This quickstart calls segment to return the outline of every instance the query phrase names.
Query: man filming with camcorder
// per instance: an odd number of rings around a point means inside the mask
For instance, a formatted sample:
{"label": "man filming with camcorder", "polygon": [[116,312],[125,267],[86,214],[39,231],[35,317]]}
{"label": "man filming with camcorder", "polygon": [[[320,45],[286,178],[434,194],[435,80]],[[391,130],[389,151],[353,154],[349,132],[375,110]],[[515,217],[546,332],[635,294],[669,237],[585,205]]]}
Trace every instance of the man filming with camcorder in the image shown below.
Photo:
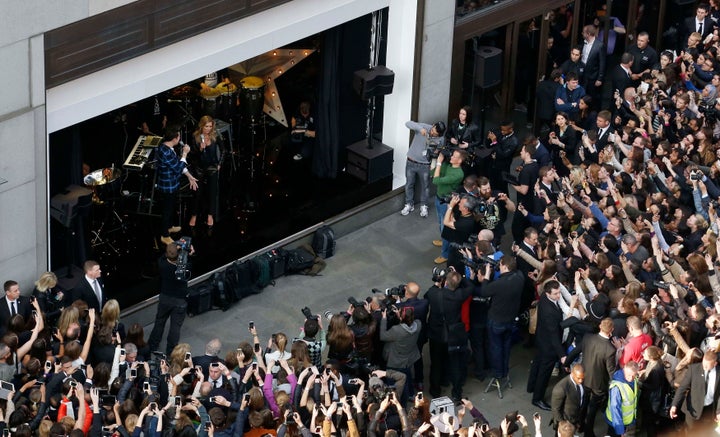
{"label": "man filming with camcorder", "polygon": [[193,254],[194,250],[189,237],[183,237],[172,244],[168,244],[164,255],[158,259],[158,266],[160,282],[160,291],[155,323],[148,342],[151,351],[158,350],[168,317],[170,320],[170,326],[166,343],[166,352],[169,356],[178,343],[187,308],[186,296],[188,291],[188,282],[190,275],[188,256]]}

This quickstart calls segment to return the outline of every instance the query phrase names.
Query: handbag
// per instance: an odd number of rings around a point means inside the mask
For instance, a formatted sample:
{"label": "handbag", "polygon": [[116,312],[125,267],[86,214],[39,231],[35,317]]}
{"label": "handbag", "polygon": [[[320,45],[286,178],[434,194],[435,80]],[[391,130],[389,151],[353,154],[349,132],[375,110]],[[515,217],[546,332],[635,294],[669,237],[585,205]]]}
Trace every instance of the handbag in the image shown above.
{"label": "handbag", "polygon": [[537,312],[537,307],[531,307],[529,310],[529,317],[528,330],[529,334],[535,334],[536,332],[538,319]]}

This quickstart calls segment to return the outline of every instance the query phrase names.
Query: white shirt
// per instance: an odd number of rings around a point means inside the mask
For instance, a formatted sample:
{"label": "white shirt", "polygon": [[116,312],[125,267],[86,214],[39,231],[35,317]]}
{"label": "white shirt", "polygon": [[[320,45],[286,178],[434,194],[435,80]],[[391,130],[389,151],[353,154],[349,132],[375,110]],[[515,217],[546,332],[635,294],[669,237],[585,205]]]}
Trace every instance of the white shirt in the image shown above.
{"label": "white shirt", "polygon": [[704,402],[704,406],[710,406],[713,402],[714,394],[715,390],[716,372],[716,367],[713,367],[710,371],[705,373],[708,382],[705,395]]}
{"label": "white shirt", "polygon": [[15,305],[15,313],[18,314],[18,300],[16,300],[12,301],[6,297],[6,301],[8,306],[9,313],[12,317],[13,311],[13,302]]}
{"label": "white shirt", "polygon": [[585,43],[582,50],[581,60],[583,63],[587,63],[587,60],[593,44],[594,40],[592,41],[585,41]]}

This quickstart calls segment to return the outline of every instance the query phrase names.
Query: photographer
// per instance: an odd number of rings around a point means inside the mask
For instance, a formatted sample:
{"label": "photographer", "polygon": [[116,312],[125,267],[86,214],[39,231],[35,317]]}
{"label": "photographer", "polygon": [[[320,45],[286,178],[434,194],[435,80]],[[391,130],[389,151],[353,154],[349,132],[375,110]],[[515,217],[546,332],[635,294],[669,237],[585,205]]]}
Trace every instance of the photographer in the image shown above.
{"label": "photographer", "polygon": [[501,378],[508,378],[509,368],[509,358],[513,331],[520,306],[521,298],[524,286],[524,278],[517,270],[515,256],[506,255],[501,258],[499,265],[500,276],[495,280],[490,282],[493,275],[493,269],[491,265],[487,264],[482,280],[482,286],[479,290],[480,296],[492,298],[488,314],[488,332],[490,347],[490,359],[495,378],[499,386]]}
{"label": "photographer", "polygon": [[478,216],[478,223],[481,229],[490,229],[493,233],[493,244],[498,247],[505,232],[505,221],[507,220],[508,212],[513,212],[517,209],[515,203],[510,199],[506,193],[493,189],[488,178],[484,177],[480,177],[476,180],[479,191],[478,201],[485,206],[483,214]]}
{"label": "photographer", "polygon": [[[441,235],[444,227],[444,220],[448,206],[445,199],[450,194],[459,187],[464,177],[461,166],[467,156],[467,152],[460,150],[454,150],[449,159],[449,164],[445,162],[445,156],[441,153],[438,157],[438,165],[435,169],[432,182],[437,188],[435,204],[439,222]],[[433,241],[434,246],[442,246],[441,255],[433,261],[437,264],[441,264],[447,261],[449,254],[449,242],[445,239]]]}
{"label": "photographer", "polygon": [[414,379],[416,391],[423,391],[424,371],[422,352],[424,345],[427,341],[427,320],[429,305],[428,301],[418,297],[420,292],[420,286],[415,282],[408,282],[405,287],[403,300],[396,305],[400,308],[413,308],[414,319],[421,321],[421,329],[417,341],[417,348],[420,354],[419,358],[414,365]]}
{"label": "photographer", "polygon": [[452,270],[445,274],[444,270],[434,272],[433,279],[435,283],[426,293],[424,297],[429,302],[430,314],[428,321],[428,335],[430,342],[430,392],[433,397],[440,397],[442,377],[447,377],[452,385],[451,397],[458,402],[462,396],[462,390],[466,373],[467,334],[465,324],[461,319],[461,308],[466,299],[470,296],[473,290],[472,284],[457,272]]}
{"label": "photographer", "polygon": [[[463,271],[462,255],[460,252],[463,244],[473,235],[477,233],[477,224],[473,213],[477,206],[477,202],[475,198],[468,196],[461,197],[457,194],[453,194],[443,221],[444,226],[441,234],[442,238],[450,243],[451,247],[448,259],[448,266],[453,268],[457,271]],[[457,206],[457,215],[455,210]]]}
{"label": "photographer", "polygon": [[414,131],[414,136],[407,153],[405,197],[405,204],[400,215],[407,215],[414,210],[415,181],[417,176],[420,183],[420,191],[421,217],[428,217],[428,212],[429,182],[431,157],[429,154],[431,148],[443,148],[446,139],[442,136],[447,128],[441,120],[433,125],[411,121],[407,121],[405,126]]}
{"label": "photographer", "polygon": [[[178,261],[181,250],[179,244],[167,244],[165,255],[158,260],[158,265],[160,284],[160,291],[155,323],[148,342],[151,351],[158,350],[168,317],[170,320],[170,329],[168,333],[165,352],[170,355],[179,341],[181,328],[185,317],[187,306],[186,297],[188,290],[188,279],[183,275],[178,276]],[[189,254],[194,252],[191,246]]]}
{"label": "photographer", "polygon": [[474,246],[474,254],[467,248],[463,250],[467,266],[465,267],[466,277],[473,281],[475,292],[469,306],[470,320],[469,338],[475,366],[474,371],[474,376],[481,381],[486,378],[486,368],[489,361],[487,336],[488,314],[490,303],[490,298],[477,296],[480,294],[481,282],[478,278],[482,279],[484,272],[484,264],[488,262],[488,258],[498,261],[502,258],[502,252],[496,252],[490,241],[478,240]]}

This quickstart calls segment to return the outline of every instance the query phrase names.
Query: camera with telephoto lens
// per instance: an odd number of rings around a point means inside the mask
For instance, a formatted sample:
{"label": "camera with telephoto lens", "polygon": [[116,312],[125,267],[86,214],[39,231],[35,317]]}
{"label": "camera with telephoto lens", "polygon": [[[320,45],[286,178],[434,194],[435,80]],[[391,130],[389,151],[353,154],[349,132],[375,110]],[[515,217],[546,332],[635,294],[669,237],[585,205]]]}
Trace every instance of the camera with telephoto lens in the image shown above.
{"label": "camera with telephoto lens", "polygon": [[399,284],[398,286],[390,288],[386,288],[384,292],[385,295],[389,297],[400,297],[404,296],[406,284]]}
{"label": "camera with telephoto lens", "polygon": [[490,265],[494,269],[498,268],[499,262],[493,258],[489,256],[481,256],[473,260],[463,258],[462,262],[472,270],[476,271],[485,268],[486,265]]}
{"label": "camera with telephoto lens", "polygon": [[173,243],[178,246],[178,257],[176,263],[176,268],[175,275],[177,280],[186,281],[190,279],[191,273],[189,263],[189,254],[191,250],[191,244],[192,240],[191,237],[184,236]]}
{"label": "camera with telephoto lens", "polygon": [[653,286],[657,288],[658,289],[669,290],[671,284],[663,281],[653,281]]}
{"label": "camera with telephoto lens", "polygon": [[483,215],[487,215],[488,213],[492,214],[495,210],[495,202],[489,202],[479,198],[475,198],[475,203],[473,208],[471,209],[474,214]]}
{"label": "camera with telephoto lens", "polygon": [[432,282],[436,283],[439,282],[444,282],[448,272],[449,271],[444,268],[438,267],[433,267],[432,272]]}
{"label": "camera with telephoto lens", "polygon": [[314,315],[313,314],[309,308],[310,307],[303,307],[301,311],[307,320],[318,320],[318,316]]}
{"label": "camera with telephoto lens", "polygon": [[471,251],[474,251],[475,246],[471,243],[467,242],[462,243],[450,242],[448,246],[452,249],[460,250],[467,249]]}

